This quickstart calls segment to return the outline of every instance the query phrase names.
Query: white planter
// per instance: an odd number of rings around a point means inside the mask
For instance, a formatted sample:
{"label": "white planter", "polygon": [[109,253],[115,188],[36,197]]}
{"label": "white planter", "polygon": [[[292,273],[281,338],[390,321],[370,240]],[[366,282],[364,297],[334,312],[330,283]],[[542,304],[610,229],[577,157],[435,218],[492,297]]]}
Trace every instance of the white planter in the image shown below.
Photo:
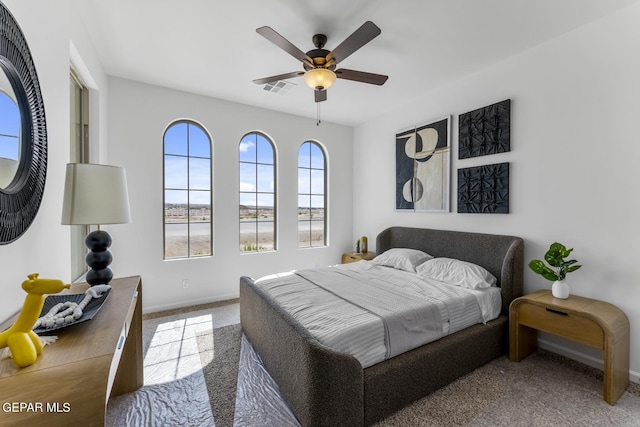
{"label": "white planter", "polygon": [[566,299],[570,296],[569,286],[564,279],[563,281],[557,281],[553,282],[552,287],[552,295],[556,298],[562,299]]}

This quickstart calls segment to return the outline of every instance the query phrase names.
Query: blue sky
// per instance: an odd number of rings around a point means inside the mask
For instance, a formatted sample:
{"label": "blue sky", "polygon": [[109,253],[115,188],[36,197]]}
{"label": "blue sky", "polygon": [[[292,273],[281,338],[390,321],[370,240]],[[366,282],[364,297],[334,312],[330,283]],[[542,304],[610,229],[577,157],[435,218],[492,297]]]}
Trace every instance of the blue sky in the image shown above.
{"label": "blue sky", "polygon": [[15,102],[6,94],[0,91],[0,157],[17,160],[19,153],[20,116],[18,108]]}
{"label": "blue sky", "polygon": [[210,193],[211,187],[211,143],[207,134],[198,126],[186,123],[177,123],[167,130],[164,137],[165,163],[165,187],[173,190],[165,190],[165,203],[177,203],[184,204],[188,201],[192,204],[202,204],[209,205],[211,201]]}
{"label": "blue sky", "polygon": [[325,191],[324,186],[324,173],[325,164],[323,151],[316,143],[306,142],[301,145],[298,154],[298,207],[305,207],[324,208],[324,195]]}
{"label": "blue sky", "polygon": [[[206,133],[196,125],[185,123],[176,123],[165,132],[165,188],[171,188],[165,192],[165,203],[186,204],[188,200],[193,204],[209,204],[211,185],[211,143]],[[251,206],[275,206],[275,151],[270,141],[261,133],[251,133],[244,136],[239,144],[239,172],[240,204]],[[298,154],[298,199],[299,207],[324,208],[324,172],[325,164],[323,151],[316,143],[306,142],[300,146]]]}
{"label": "blue sky", "polygon": [[240,171],[240,179],[239,183],[240,191],[240,204],[251,206],[263,206],[274,207],[274,202],[275,184],[274,180],[275,174],[275,151],[271,143],[264,135],[257,133],[251,133],[244,136],[239,145]]}

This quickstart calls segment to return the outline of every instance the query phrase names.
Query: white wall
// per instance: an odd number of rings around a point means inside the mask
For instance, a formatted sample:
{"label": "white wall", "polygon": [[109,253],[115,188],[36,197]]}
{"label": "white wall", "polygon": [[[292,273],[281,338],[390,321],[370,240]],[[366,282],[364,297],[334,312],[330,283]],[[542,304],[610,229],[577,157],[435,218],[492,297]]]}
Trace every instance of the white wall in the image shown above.
{"label": "white wall", "polygon": [[97,90],[106,84],[106,77],[93,57],[91,46],[86,42],[87,38],[83,27],[75,17],[75,9],[69,6],[69,1],[21,0],[3,0],[4,5],[9,9],[20,26],[29,46],[36,69],[44,102],[47,123],[48,153],[47,178],[42,203],[34,222],[20,239],[10,244],[0,246],[0,283],[2,290],[0,301],[0,319],[6,318],[21,308],[25,295],[20,285],[29,273],[38,272],[44,277],[58,278],[70,282],[70,228],[60,224],[64,183],[65,166],[69,159],[69,138],[70,134],[69,97],[70,42],[74,40],[79,55],[87,61],[87,68],[94,76]]}
{"label": "white wall", "polygon": [[[371,122],[358,127],[354,132],[354,175],[367,184],[354,188],[354,238],[363,234],[374,235],[387,226],[400,225],[517,235],[525,238],[525,261],[542,257],[551,242],[559,241],[575,248],[574,254],[584,267],[568,276],[572,293],[613,303],[626,313],[631,323],[631,368],[635,382],[640,371],[640,337],[634,331],[640,327],[640,262],[640,204],[635,176],[640,150],[638,129],[640,81],[640,28],[640,5],[635,5],[450,85],[422,96]],[[410,213],[394,211],[394,136],[396,132],[447,114],[452,115],[452,213]],[[507,98],[511,99],[511,152],[473,159],[457,160],[457,115]],[[457,214],[457,168],[510,161],[510,214]],[[588,362],[602,355],[545,336],[544,345]],[[525,274],[525,293],[549,287],[551,283],[527,270]]]}
{"label": "white wall", "polygon": [[[245,275],[254,277],[293,269],[338,263],[342,252],[352,250],[352,128],[324,122],[319,126],[312,120],[113,77],[109,84],[109,163],[126,167],[133,223],[108,227],[113,237],[113,269],[116,276],[141,274],[144,286],[143,309],[149,311],[238,297],[239,276]],[[162,139],[164,131],[171,122],[182,118],[192,119],[203,125],[213,137],[214,233],[214,256],[204,258],[163,261],[163,157]],[[238,194],[238,144],[243,135],[251,131],[261,131],[270,136],[277,146],[279,219],[277,224],[279,249],[275,252],[244,254],[239,253]],[[330,204],[329,229],[330,244],[327,248],[297,249],[297,156],[299,145],[310,138],[322,143],[328,151]],[[182,279],[188,279],[191,285],[186,289],[182,288]]]}
{"label": "white wall", "polygon": [[[237,296],[238,277],[337,262],[342,251],[351,250],[356,237],[369,235],[371,249],[375,249],[375,234],[385,227],[396,224],[447,229],[516,234],[526,239],[526,260],[541,257],[550,242],[557,240],[572,246],[584,267],[568,277],[574,294],[610,301],[624,310],[631,322],[631,368],[635,376],[640,370],[640,338],[633,332],[640,324],[640,287],[635,284],[640,274],[639,205],[634,175],[640,148],[635,124],[640,112],[636,97],[640,90],[640,27],[640,5],[634,6],[412,101],[353,131],[326,123],[316,128],[314,121],[118,79],[108,82],[81,27],[68,0],[3,0],[22,28],[30,48],[40,80],[48,126],[48,172],[43,201],[33,225],[14,243],[0,246],[0,278],[4,295],[0,299],[0,320],[19,310],[25,295],[19,286],[29,272],[70,281],[69,228],[60,224],[64,169],[69,157],[69,74],[71,41],[93,79],[100,98],[94,102],[93,159],[127,166],[134,223],[108,228],[114,237],[115,275],[141,274],[145,285],[145,308],[149,310]],[[507,215],[456,214],[455,190],[452,196],[452,214],[394,213],[394,136],[397,131],[449,114],[453,116],[452,148],[457,149],[457,115],[507,98],[512,98],[512,152],[473,160],[452,160],[452,189],[456,189],[456,168],[505,161],[511,162],[511,213]],[[214,137],[215,255],[208,259],[162,262],[161,136],[166,124],[178,117],[195,119],[204,124]],[[278,145],[280,210],[280,251],[268,254],[239,254],[237,250],[237,144],[243,133],[258,129],[272,136]],[[331,176],[331,246],[325,249],[297,250],[295,233],[296,189],[295,163],[298,144],[313,137],[328,146]],[[549,287],[549,283],[529,271],[525,272],[525,293]],[[545,345],[572,348],[566,342],[548,340]],[[191,280],[190,288],[183,290],[179,284],[184,277]],[[579,347],[578,359],[591,353]]]}

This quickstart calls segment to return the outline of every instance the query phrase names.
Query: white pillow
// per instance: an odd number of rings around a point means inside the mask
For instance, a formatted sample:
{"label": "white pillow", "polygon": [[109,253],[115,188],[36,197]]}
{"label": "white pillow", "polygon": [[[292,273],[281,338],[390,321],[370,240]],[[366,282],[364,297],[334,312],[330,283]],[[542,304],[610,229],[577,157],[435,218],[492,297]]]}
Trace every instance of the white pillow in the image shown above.
{"label": "white pillow", "polygon": [[470,289],[479,289],[488,288],[496,285],[497,280],[492,274],[482,267],[472,263],[450,258],[434,258],[425,262],[417,267],[416,271],[419,275],[453,285],[464,287]]}
{"label": "white pillow", "polygon": [[431,255],[419,250],[407,248],[392,248],[375,257],[371,262],[378,265],[391,267],[402,270],[412,272],[416,272],[416,267],[425,261],[433,258]]}

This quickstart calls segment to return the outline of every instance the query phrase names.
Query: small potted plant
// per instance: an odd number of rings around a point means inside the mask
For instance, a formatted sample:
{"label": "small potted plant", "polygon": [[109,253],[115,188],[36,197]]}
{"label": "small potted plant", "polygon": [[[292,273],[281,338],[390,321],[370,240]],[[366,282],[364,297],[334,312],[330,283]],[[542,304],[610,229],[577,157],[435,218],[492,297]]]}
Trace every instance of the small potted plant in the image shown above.
{"label": "small potted plant", "polygon": [[568,298],[569,294],[569,289],[568,285],[565,281],[566,275],[571,272],[575,271],[581,267],[581,265],[575,265],[578,261],[574,259],[570,260],[565,260],[572,252],[574,248],[568,249],[562,244],[556,242],[551,244],[549,250],[545,253],[544,260],[550,265],[548,266],[541,260],[532,260],[528,265],[534,272],[543,276],[544,278],[553,282],[552,289],[552,293],[554,297],[562,299]]}

